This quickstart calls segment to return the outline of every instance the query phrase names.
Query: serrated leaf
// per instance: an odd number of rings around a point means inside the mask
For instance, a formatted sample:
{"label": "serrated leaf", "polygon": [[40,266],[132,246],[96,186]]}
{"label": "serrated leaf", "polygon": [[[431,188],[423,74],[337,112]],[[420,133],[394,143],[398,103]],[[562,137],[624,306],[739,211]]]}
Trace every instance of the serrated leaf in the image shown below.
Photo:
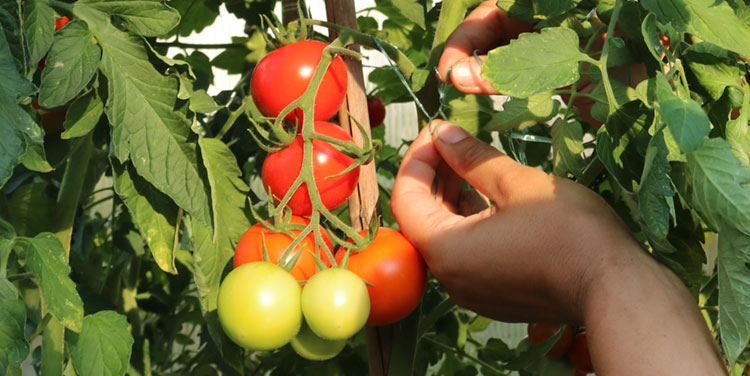
{"label": "serrated leaf", "polygon": [[750,29],[742,23],[728,3],[724,1],[708,0],[641,0],[641,5],[649,11],[655,14],[663,23],[670,23],[678,30],[692,34],[702,39],[734,52],[750,56]]}
{"label": "serrated leaf", "polygon": [[718,100],[722,95],[726,87],[739,84],[740,76],[740,72],[735,54],[710,43],[702,42],[691,46],[684,53],[683,58],[698,81],[706,90],[714,101]]}
{"label": "serrated leaf", "polygon": [[688,153],[697,150],[702,144],[710,131],[710,122],[706,114],[698,103],[689,98],[684,99],[674,95],[671,91],[658,89],[658,84],[659,80],[666,81],[661,74],[657,78],[657,93],[658,102],[654,103],[656,108],[683,152]]}
{"label": "serrated leaf", "polygon": [[746,348],[750,339],[750,270],[746,267],[750,261],[750,237],[737,231],[731,230],[719,232],[719,248],[717,262],[719,290],[719,328],[721,335],[721,343],[730,364],[734,364],[735,361]]}
{"label": "serrated leaf", "polygon": [[670,173],[671,169],[668,159],[668,151],[663,132],[659,132],[650,140],[646,153],[641,182],[636,196],[640,210],[648,232],[659,239],[666,239],[669,230],[670,202],[674,194],[668,174]]}
{"label": "serrated leaf", "polygon": [[[740,161],[743,167],[750,168],[750,130],[747,116],[743,114],[735,120],[728,121],[726,127],[726,137],[732,148],[732,150],[735,155]],[[750,112],[749,108],[746,112]]]}
{"label": "serrated leaf", "polygon": [[[219,14],[219,2],[207,1],[179,0],[170,0],[169,5],[177,10],[181,16],[179,31],[181,37],[186,37],[194,32],[198,33],[214,23]],[[175,28],[170,35],[179,32]]]}
{"label": "serrated leaf", "polygon": [[596,136],[596,149],[598,157],[608,171],[622,187],[629,192],[633,192],[642,175],[642,168],[645,162],[646,148],[651,137],[648,131],[653,121],[654,115],[641,101],[633,101],[625,104],[609,117],[607,123],[598,132]]}
{"label": "serrated leaf", "polygon": [[76,6],[85,6],[110,16],[117,16],[123,19],[123,24],[128,30],[146,37],[154,37],[163,35],[168,33],[178,25],[180,21],[180,13],[176,10],[168,6],[159,0],[119,0],[115,1],[99,0],[79,0]]}
{"label": "serrated leaf", "polygon": [[6,299],[0,298],[0,339],[0,373],[4,374],[7,367],[20,367],[28,355],[29,351],[29,344],[25,338],[24,331],[26,320],[26,308],[22,299]]}
{"label": "serrated leaf", "polygon": [[39,96],[39,102],[42,107],[50,108],[64,105],[78,94],[90,81],[97,69],[101,56],[101,50],[84,21],[74,20],[68,24],[56,34],[54,43],[51,48],[42,74],[42,79]]}
{"label": "serrated leaf", "polygon": [[61,139],[69,139],[84,136],[94,129],[103,113],[104,105],[96,90],[92,90],[87,94],[76,99],[68,110],[64,124],[66,131],[61,134]]}
{"label": "serrated leaf", "polygon": [[50,6],[47,0],[29,0],[24,3],[23,10],[24,14],[23,23],[24,33],[26,37],[29,51],[29,59],[32,64],[37,64],[48,51],[53,42],[55,30],[55,15],[54,11]]}
{"label": "serrated leaf", "polygon": [[134,340],[128,329],[128,322],[124,316],[113,311],[100,311],[95,314],[86,316],[83,320],[83,329],[74,341],[71,356],[75,369],[79,375],[97,375],[108,376],[123,375],[127,372]]}
{"label": "serrated leaf", "polygon": [[491,51],[482,67],[482,76],[498,91],[509,96],[525,98],[534,94],[569,85],[579,79],[578,63],[590,59],[579,50],[579,40],[574,30],[558,27],[544,29],[539,33],[526,33],[522,34],[508,45],[497,48]]}
{"label": "serrated leaf", "polygon": [[544,92],[525,98],[511,98],[503,104],[503,111],[493,112],[492,120],[485,125],[485,129],[491,131],[505,131],[513,129],[522,129],[547,121],[557,114],[560,106],[560,102],[554,99],[551,92]]}
{"label": "serrated leaf", "polygon": [[570,122],[559,118],[554,124],[551,131],[553,152],[554,156],[553,169],[554,174],[563,177],[567,177],[569,172],[578,178],[582,177],[583,163],[582,154],[584,150],[583,145],[583,131],[580,123],[576,121]]}
{"label": "serrated leaf", "polygon": [[112,140],[114,155],[123,163],[130,159],[140,175],[200,221],[207,225],[211,221],[205,187],[198,170],[196,151],[196,144],[187,140],[191,135],[190,122],[183,113],[175,110],[177,106],[177,78],[160,75],[149,61],[146,50],[140,37],[119,31],[99,18],[106,16],[83,6],[76,6],[77,15],[85,20],[100,43],[103,53],[100,69],[108,79],[108,101],[104,110],[113,127]]}
{"label": "serrated leaf", "polygon": [[405,20],[412,22],[423,29],[426,29],[425,22],[425,9],[421,2],[417,0],[376,0],[375,3],[379,11],[386,15],[390,19],[403,25]]}
{"label": "serrated leaf", "polygon": [[82,327],[83,311],[83,303],[76,290],[74,282],[69,278],[70,268],[66,260],[66,252],[60,240],[50,233],[41,233],[30,240],[26,261],[26,266],[35,276],[40,287],[43,304],[46,311],[50,313],[67,328],[76,332],[80,332]]}
{"label": "serrated leaf", "polygon": [[113,159],[111,161],[116,192],[122,199],[132,216],[133,220],[140,230],[143,237],[146,241],[158,266],[167,273],[177,274],[177,270],[175,265],[174,244],[176,220],[178,209],[170,199],[138,175],[130,163],[122,164]]}
{"label": "serrated leaf", "polygon": [[559,0],[555,1],[543,0],[532,0],[534,10],[535,18],[540,19],[549,19],[561,15],[570,10],[576,7],[581,0]]}
{"label": "serrated leaf", "polygon": [[189,107],[191,111],[198,113],[210,113],[218,110],[222,108],[222,106],[217,105],[212,97],[204,90],[197,90],[193,91],[190,97],[190,103]]}
{"label": "serrated leaf", "polygon": [[691,203],[705,221],[713,228],[721,232],[730,229],[735,229],[750,235],[750,200],[746,199],[750,196],[750,169],[743,168],[737,158],[732,152],[730,144],[726,140],[719,138],[706,139],[701,148],[687,155],[687,169],[692,187]]}
{"label": "serrated leaf", "polygon": [[535,21],[534,0],[498,0],[497,3],[498,7],[505,11],[511,17],[530,24]]}

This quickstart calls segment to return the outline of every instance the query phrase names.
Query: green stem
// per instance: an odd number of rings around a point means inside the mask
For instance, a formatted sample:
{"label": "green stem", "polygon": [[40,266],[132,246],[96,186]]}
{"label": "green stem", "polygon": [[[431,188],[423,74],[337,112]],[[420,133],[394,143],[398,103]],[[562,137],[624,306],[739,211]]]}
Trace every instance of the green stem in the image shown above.
{"label": "green stem", "polygon": [[31,279],[35,276],[34,275],[33,273],[22,273],[18,274],[12,275],[7,278],[10,282],[16,281],[18,280]]}
{"label": "green stem", "polygon": [[[56,235],[61,242],[65,250],[65,259],[67,263],[69,254],[73,225],[84,181],[93,149],[92,133],[88,133],[78,148],[71,156],[66,166],[57,199],[56,213],[57,223]],[[57,376],[62,374],[64,363],[64,337],[65,329],[57,319],[51,318],[43,333],[42,344],[42,376]],[[43,314],[47,314],[43,304]]]}
{"label": "green stem", "polygon": [[446,345],[438,341],[428,337],[424,337],[425,340],[438,346],[444,349],[452,352],[457,355],[462,356],[473,361],[497,374],[502,375],[506,375],[508,374],[490,364],[468,353],[461,349],[455,348],[451,346]]}
{"label": "green stem", "polygon": [[232,127],[235,123],[238,118],[245,112],[246,101],[247,99],[242,101],[242,105],[235,110],[230,112],[229,116],[225,123],[217,134],[215,138],[220,140]]}
{"label": "green stem", "polygon": [[608,73],[607,65],[609,49],[610,45],[609,40],[613,37],[616,23],[623,5],[623,0],[616,0],[611,19],[608,27],[607,34],[602,51],[601,57],[597,64],[601,72],[602,80],[609,103],[609,114],[614,113],[619,106],[615,97]]}
{"label": "green stem", "polygon": [[151,44],[155,47],[173,47],[180,48],[203,49],[224,49],[239,48],[244,47],[244,43],[236,43],[214,44],[204,44],[186,43],[175,41],[173,42],[155,42]]}

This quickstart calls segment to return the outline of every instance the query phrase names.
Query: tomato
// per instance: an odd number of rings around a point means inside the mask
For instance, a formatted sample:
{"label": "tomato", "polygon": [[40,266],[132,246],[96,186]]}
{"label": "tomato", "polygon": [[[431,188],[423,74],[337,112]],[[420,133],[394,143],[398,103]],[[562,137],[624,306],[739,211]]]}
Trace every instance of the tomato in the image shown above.
{"label": "tomato", "polygon": [[[273,51],[261,59],[254,69],[251,80],[251,91],[253,100],[262,114],[269,117],[277,117],[282,110],[293,101],[299,98],[307,88],[317,66],[321,59],[326,44],[318,41],[306,40],[292,43]],[[348,75],[344,61],[340,56],[335,56],[323,78],[316,96],[314,106],[314,120],[327,120],[337,113],[346,95]],[[302,125],[302,110],[298,108],[288,114],[285,119],[293,122],[296,118]]]}
{"label": "tomato", "polygon": [[302,321],[301,304],[300,305],[301,289],[298,283],[292,276],[279,266],[268,262],[255,262],[246,264],[234,269],[226,276],[219,289],[217,310],[220,323],[228,337],[238,345],[252,350],[271,350],[285,345],[295,337],[300,329]]}
{"label": "tomato", "polygon": [[[264,241],[270,262],[277,263],[290,244],[295,240],[285,233],[275,233],[258,223],[247,230],[239,241],[235,251],[234,264],[235,268],[246,263],[258,261],[263,261],[263,247]],[[316,245],[314,233],[309,233],[288,255],[285,262],[291,261],[298,252],[303,252],[299,257],[296,264],[290,273],[298,281],[305,281],[315,274],[317,265],[313,255],[316,251]],[[309,224],[309,219],[293,215],[289,223],[304,225]],[[333,250],[332,245],[325,231],[320,227],[323,238],[329,249]],[[319,257],[328,265],[331,263],[322,249]],[[296,237],[302,230],[291,230],[290,232]]]}
{"label": "tomato", "polygon": [[368,115],[369,115],[370,125],[372,128],[377,127],[383,123],[385,116],[386,112],[385,105],[383,101],[380,97],[375,95],[367,97]]}
{"label": "tomato", "polygon": [[[529,323],[527,329],[529,340],[532,345],[538,345],[557,334],[561,327],[561,324],[545,323]],[[570,348],[572,344],[574,335],[572,329],[567,326],[558,340],[545,356],[550,357],[557,357],[566,353]]]}
{"label": "tomato", "polygon": [[40,112],[41,124],[47,135],[56,135],[64,131],[64,123],[67,112],[67,107],[54,110],[46,110],[42,108],[36,100],[32,100],[32,107]]}
{"label": "tomato", "polygon": [[301,299],[302,309],[305,320],[313,332],[324,339],[337,340],[347,339],[357,333],[366,323],[370,309],[370,303],[366,286],[360,277],[348,270],[340,268],[331,268],[319,272],[309,279],[302,293]]}
{"label": "tomato", "polygon": [[[55,20],[55,32],[59,30],[66,24],[69,22],[69,18],[67,16],[63,16],[60,18]],[[41,70],[45,67],[45,64],[47,55],[45,55],[38,63],[38,69]]]}
{"label": "tomato", "polygon": [[[347,169],[354,160],[325,141],[314,139],[313,144],[313,173],[322,203],[327,209],[332,210],[345,202],[355,189],[359,178],[359,166],[343,175],[332,177]],[[301,170],[303,159],[303,141],[300,135],[287,148],[267,154],[262,169],[262,179],[267,191],[270,188],[277,202],[285,195]],[[306,184],[304,182],[293,195],[288,204],[294,214],[306,216],[312,214],[312,207]],[[315,132],[343,141],[352,141],[351,136],[342,128],[332,123],[320,121],[315,121]]]}
{"label": "tomato", "polygon": [[[352,250],[349,257],[347,268],[372,285],[367,286],[371,305],[370,313],[367,325],[385,325],[401,320],[412,312],[420,302],[426,286],[426,266],[418,250],[398,231],[388,228],[380,228],[373,242],[363,250],[358,252]],[[337,264],[341,263],[346,252],[344,248],[340,247],[337,252],[336,257]],[[367,232],[363,230],[362,235]]]}
{"label": "tomato", "polygon": [[577,370],[588,373],[594,372],[594,368],[591,359],[587,344],[585,331],[577,334],[569,352],[569,356],[571,363]]}
{"label": "tomato", "polygon": [[320,361],[330,359],[336,356],[346,347],[347,339],[337,340],[327,340],[320,337],[310,330],[309,326],[304,322],[299,334],[291,341],[291,346],[297,354],[306,359]]}

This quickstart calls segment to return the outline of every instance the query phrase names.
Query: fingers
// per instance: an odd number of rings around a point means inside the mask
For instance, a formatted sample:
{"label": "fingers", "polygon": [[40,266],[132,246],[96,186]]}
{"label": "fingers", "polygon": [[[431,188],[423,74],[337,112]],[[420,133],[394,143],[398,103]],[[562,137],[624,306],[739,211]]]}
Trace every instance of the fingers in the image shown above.
{"label": "fingers", "polygon": [[407,152],[402,162],[393,188],[391,202],[391,210],[403,233],[418,248],[422,249],[429,241],[434,233],[444,226],[449,226],[463,218],[448,210],[444,207],[440,200],[436,200],[432,188],[442,158],[435,148],[428,128],[424,128],[414,141]]}
{"label": "fingers", "polygon": [[492,87],[490,83],[481,76],[481,64],[488,56],[479,56],[479,60],[473,56],[469,56],[460,60],[454,65],[450,71],[450,82],[458,89],[462,92],[469,94],[499,94],[499,92]]}
{"label": "fingers", "polygon": [[537,170],[526,168],[493,147],[477,139],[461,128],[448,122],[443,122],[438,125],[433,134],[435,147],[447,164],[459,175],[479,191],[501,206],[510,198],[510,193],[518,183],[518,179],[527,174],[532,173]]}

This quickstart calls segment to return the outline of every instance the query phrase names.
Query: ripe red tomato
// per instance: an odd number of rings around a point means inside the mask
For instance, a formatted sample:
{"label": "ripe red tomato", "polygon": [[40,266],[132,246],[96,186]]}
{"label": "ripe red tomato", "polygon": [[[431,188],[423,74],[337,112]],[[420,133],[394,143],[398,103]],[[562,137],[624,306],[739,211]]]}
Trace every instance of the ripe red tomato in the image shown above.
{"label": "ripe red tomato", "polygon": [[[560,324],[548,323],[529,323],[527,329],[528,337],[532,345],[537,345],[554,336],[560,330],[561,326]],[[570,348],[572,344],[574,335],[572,329],[567,326],[561,336],[552,348],[550,349],[546,355],[548,357],[557,357],[566,353]]]}
{"label": "ripe red tomato", "polygon": [[[340,173],[353,163],[353,159],[332,146],[328,142],[315,139],[313,143],[313,174],[323,205],[330,210],[334,209],[347,200],[356,187],[359,177],[359,166],[343,175],[331,177]],[[303,159],[303,141],[301,136],[297,136],[293,143],[280,151],[269,153],[264,162],[262,169],[262,179],[267,191],[270,188],[277,202],[285,195],[301,170]],[[312,214],[312,207],[306,184],[304,182],[292,196],[288,204],[294,214],[306,216]],[[315,132],[343,141],[352,141],[351,136],[340,127],[332,123],[321,121],[315,121]]]}
{"label": "ripe red tomato", "polygon": [[577,334],[569,352],[569,356],[571,363],[577,370],[588,373],[595,372],[592,363],[587,344],[585,331]]}
{"label": "ripe red tomato", "polygon": [[[253,72],[251,80],[251,87],[252,97],[257,107],[264,116],[275,117],[288,105],[302,95],[307,88],[321,57],[326,44],[318,41],[306,40],[292,43],[273,51],[260,60]],[[321,83],[315,99],[314,110],[314,120],[328,120],[338,111],[346,95],[348,75],[345,64],[340,56],[335,56]],[[300,125],[302,121],[302,112],[298,107],[284,118],[293,122],[297,117]]]}
{"label": "ripe red tomato", "polygon": [[373,128],[377,127],[383,123],[385,116],[386,112],[385,105],[383,101],[380,97],[375,95],[367,97],[368,115],[369,115],[370,125]]}
{"label": "ripe red tomato", "polygon": [[[259,223],[248,229],[238,243],[234,257],[234,267],[236,268],[241,265],[252,262],[263,261],[263,246],[264,242],[271,263],[277,263],[283,254],[294,239],[286,234],[272,232]],[[295,249],[288,254],[285,262],[292,260],[298,252],[303,252],[299,257],[296,264],[290,273],[297,281],[306,281],[316,273],[316,263],[313,255],[316,251],[314,234],[311,233],[304,238]],[[290,221],[293,224],[307,225],[310,220],[297,216],[293,216]],[[324,241],[332,251],[332,243],[321,226]],[[324,252],[319,255],[324,262],[330,266],[330,261]],[[302,231],[299,230],[290,230],[295,237]]]}
{"label": "ripe red tomato", "polygon": [[[385,325],[395,322],[404,318],[412,312],[420,302],[425,289],[426,281],[426,266],[418,250],[398,231],[388,228],[380,228],[375,238],[371,244],[360,252],[352,251],[349,257],[347,268],[369,283],[368,288],[371,305],[370,313],[367,325]],[[336,255],[336,261],[340,264],[347,250],[340,247]]]}

